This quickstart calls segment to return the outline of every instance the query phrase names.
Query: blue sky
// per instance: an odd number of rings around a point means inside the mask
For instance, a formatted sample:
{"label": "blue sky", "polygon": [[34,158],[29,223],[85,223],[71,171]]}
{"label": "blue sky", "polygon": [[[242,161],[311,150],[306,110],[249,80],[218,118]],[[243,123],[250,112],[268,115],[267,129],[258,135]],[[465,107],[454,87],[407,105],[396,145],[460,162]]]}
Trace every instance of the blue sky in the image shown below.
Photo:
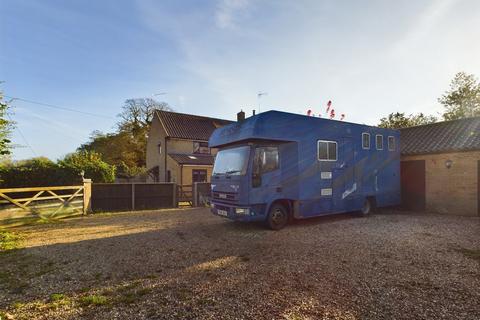
{"label": "blue sky", "polygon": [[463,71],[480,76],[480,1],[473,0],[395,1],[259,1],[237,0],[207,1],[160,1],[0,0],[0,77],[3,94],[104,115],[108,118],[96,117],[58,110],[13,100],[13,116],[18,128],[13,133],[13,142],[25,146],[21,132],[32,148],[21,147],[14,149],[14,159],[20,159],[43,155],[55,159],[75,150],[80,144],[86,141],[93,130],[112,131],[124,99],[150,96],[159,92],[168,92],[162,98],[177,111],[222,118],[233,119],[240,108],[250,112],[258,106],[257,92],[268,92],[260,99],[261,111],[273,109],[302,113],[311,108],[315,114],[324,111],[326,102],[331,99],[337,114],[345,113],[348,121],[375,125],[381,117],[393,111],[438,113],[442,110],[437,101],[456,72]]}

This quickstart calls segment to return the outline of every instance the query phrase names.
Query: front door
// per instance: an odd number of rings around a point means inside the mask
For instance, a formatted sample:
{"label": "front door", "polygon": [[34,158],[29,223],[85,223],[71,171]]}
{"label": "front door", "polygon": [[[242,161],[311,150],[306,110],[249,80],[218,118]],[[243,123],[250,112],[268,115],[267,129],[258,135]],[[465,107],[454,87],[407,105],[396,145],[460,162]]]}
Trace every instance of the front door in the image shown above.
{"label": "front door", "polygon": [[425,210],[425,190],[426,186],[425,169],[425,160],[414,160],[412,161],[401,161],[401,189],[402,205],[406,208],[412,210]]}

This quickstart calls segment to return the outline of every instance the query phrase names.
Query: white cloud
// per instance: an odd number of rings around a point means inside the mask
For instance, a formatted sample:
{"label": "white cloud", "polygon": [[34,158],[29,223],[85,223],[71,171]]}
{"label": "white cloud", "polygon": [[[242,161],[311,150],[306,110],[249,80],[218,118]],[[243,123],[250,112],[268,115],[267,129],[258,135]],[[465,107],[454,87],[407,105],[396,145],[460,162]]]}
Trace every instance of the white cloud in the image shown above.
{"label": "white cloud", "polygon": [[436,113],[440,110],[436,98],[441,94],[454,72],[467,65],[471,73],[480,73],[480,66],[473,53],[480,54],[480,46],[471,44],[468,50],[462,50],[472,38],[480,19],[473,7],[466,16],[456,0],[432,1],[426,8],[416,4],[384,3],[368,7],[353,3],[346,5],[315,1],[289,4],[277,2],[263,3],[254,8],[246,2],[224,1],[215,6],[215,25],[208,27],[196,24],[183,25],[181,30],[196,30],[192,32],[183,32],[176,41],[184,56],[179,63],[188,76],[183,83],[176,84],[185,99],[182,111],[230,118],[241,108],[249,111],[257,106],[257,92],[265,91],[270,94],[262,98],[262,111],[273,109],[302,113],[311,107],[315,114],[324,111],[327,100],[332,100],[337,114],[346,113],[348,121],[376,124],[381,117],[395,111]]}

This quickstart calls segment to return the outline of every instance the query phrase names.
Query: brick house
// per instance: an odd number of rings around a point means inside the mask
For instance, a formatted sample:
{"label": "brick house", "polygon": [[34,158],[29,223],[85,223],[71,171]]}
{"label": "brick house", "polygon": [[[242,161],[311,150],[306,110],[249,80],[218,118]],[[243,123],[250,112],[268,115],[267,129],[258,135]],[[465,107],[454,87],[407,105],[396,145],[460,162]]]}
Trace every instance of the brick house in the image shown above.
{"label": "brick house", "polygon": [[208,140],[213,131],[217,128],[231,123],[231,121],[200,116],[157,110],[154,115],[147,140],[146,161],[146,165],[149,173],[147,180],[151,182],[175,182],[181,185],[190,185],[194,182],[209,182],[213,166],[214,158],[217,150],[208,148]]}
{"label": "brick house", "polygon": [[402,200],[404,205],[412,209],[463,215],[480,215],[480,117],[443,122],[401,129],[401,162]]}

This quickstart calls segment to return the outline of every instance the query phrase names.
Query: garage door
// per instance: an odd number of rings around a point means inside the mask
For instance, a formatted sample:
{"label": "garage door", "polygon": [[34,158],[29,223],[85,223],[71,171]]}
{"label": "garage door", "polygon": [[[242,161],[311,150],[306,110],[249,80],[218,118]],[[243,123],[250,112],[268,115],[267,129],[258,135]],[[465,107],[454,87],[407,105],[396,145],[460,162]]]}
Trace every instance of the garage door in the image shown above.
{"label": "garage door", "polygon": [[401,187],[402,205],[406,208],[412,210],[425,210],[425,190],[426,186],[425,177],[425,160],[415,160],[413,161],[401,161]]}

